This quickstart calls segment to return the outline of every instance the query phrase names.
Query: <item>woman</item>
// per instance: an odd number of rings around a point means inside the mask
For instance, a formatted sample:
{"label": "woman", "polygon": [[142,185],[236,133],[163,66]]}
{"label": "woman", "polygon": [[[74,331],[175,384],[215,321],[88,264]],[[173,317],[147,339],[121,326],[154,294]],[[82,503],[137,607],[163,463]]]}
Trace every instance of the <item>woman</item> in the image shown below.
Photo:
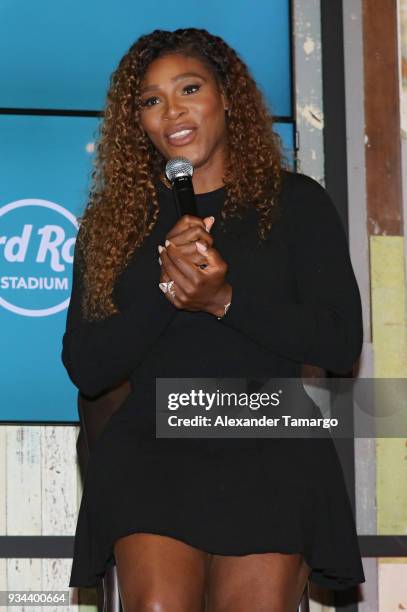
{"label": "woman", "polygon": [[[75,258],[73,288],[63,346],[63,361],[73,382],[87,396],[95,396],[130,378],[132,391],[101,433],[88,465],[78,521],[70,586],[96,586],[109,566],[116,563],[124,612],[156,609],[182,612],[207,611],[296,610],[308,579],[338,590],[364,581],[354,522],[338,459],[331,439],[170,439],[155,437],[155,378],[232,377],[300,377],[303,362],[347,374],[360,353],[362,338],[360,299],[341,222],[325,190],[312,179],[286,170],[264,101],[245,64],[223,40],[203,30],[185,29],[171,32],[157,30],[134,43],[113,75],[99,141],[93,188],[80,227]],[[192,161],[198,215],[177,218],[171,190],[163,172],[168,159],[181,155]]]}

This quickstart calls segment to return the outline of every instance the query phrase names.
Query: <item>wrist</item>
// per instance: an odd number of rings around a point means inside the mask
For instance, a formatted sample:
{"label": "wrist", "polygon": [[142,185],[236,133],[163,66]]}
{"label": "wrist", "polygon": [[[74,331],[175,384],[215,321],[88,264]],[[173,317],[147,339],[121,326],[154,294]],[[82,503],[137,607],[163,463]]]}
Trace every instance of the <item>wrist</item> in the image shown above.
{"label": "wrist", "polygon": [[232,287],[229,283],[225,283],[220,289],[215,297],[215,298],[207,310],[211,314],[221,319],[225,314],[225,307],[231,302],[232,298]]}

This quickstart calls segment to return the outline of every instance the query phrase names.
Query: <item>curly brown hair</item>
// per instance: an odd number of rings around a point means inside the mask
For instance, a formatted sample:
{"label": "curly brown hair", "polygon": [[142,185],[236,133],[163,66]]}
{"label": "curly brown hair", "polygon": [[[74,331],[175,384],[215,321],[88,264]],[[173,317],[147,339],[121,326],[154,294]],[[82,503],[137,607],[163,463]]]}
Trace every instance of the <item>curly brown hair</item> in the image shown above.
{"label": "curly brown hair", "polygon": [[198,58],[211,68],[227,99],[229,108],[226,118],[227,158],[224,178],[226,197],[221,213],[220,227],[229,216],[241,216],[244,207],[254,206],[259,214],[259,239],[265,239],[277,212],[277,198],[281,185],[281,172],[285,162],[278,136],[272,131],[273,119],[258,88],[247,67],[234,50],[219,37],[212,35],[204,29],[188,28],[172,31],[156,30],[139,38],[123,57],[111,78],[103,118],[100,124],[89,199],[80,223],[78,246],[83,264],[83,310],[85,318],[92,320],[101,319],[117,312],[113,297],[115,281],[135,251],[152,231],[158,218],[159,206],[155,184],[162,176],[166,161],[144,132],[139,122],[140,85],[150,63],[157,58],[172,53],[178,53]]}

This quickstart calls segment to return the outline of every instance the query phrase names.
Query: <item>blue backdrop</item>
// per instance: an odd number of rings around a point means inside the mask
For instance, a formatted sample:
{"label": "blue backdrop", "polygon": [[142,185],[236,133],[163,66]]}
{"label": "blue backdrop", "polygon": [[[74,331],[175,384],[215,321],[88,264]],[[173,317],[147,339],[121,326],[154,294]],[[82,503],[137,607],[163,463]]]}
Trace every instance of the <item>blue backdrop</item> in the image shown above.
{"label": "blue backdrop", "polygon": [[[264,92],[274,114],[288,119],[277,127],[289,152],[293,145],[293,126],[291,121],[290,30],[288,0],[258,0],[255,5],[247,0],[235,0],[233,4],[211,0],[190,3],[184,17],[174,10],[174,2],[151,0],[147,8],[127,0],[117,4],[110,0],[83,3],[78,0],[55,2],[48,0],[32,3],[15,1],[3,3],[1,10],[0,41],[0,78],[3,86],[0,90],[0,207],[0,308],[2,346],[0,361],[2,392],[0,421],[77,421],[76,389],[70,382],[60,361],[61,343],[71,288],[72,256],[77,227],[76,217],[82,213],[87,196],[97,118],[50,116],[50,110],[100,110],[103,105],[109,78],[120,58],[139,35],[158,27],[168,29],[191,26],[204,27],[226,39],[243,57]],[[6,109],[44,109],[42,116],[4,114]]]}
{"label": "blue backdrop", "polygon": [[278,115],[290,115],[291,103],[289,24],[289,0],[235,0],[231,2],[224,0],[191,1],[180,5],[171,0],[149,0],[143,3],[130,0],[115,2],[111,0],[41,0],[34,2],[19,0],[6,0],[2,3],[0,27],[0,80],[3,85],[0,92],[0,107],[84,109],[100,109],[104,100],[108,79],[123,54],[138,36],[157,28],[172,29],[179,27],[203,27],[221,36],[238,51],[250,67],[272,106],[272,111]]}

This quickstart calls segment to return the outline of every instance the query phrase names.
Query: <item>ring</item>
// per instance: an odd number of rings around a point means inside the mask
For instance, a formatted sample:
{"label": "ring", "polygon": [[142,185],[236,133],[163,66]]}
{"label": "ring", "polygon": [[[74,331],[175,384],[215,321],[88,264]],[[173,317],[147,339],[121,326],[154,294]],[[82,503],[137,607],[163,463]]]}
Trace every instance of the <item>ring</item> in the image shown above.
{"label": "ring", "polygon": [[166,293],[171,289],[171,288],[174,282],[172,279],[171,281],[165,282],[160,283],[160,285],[163,289],[165,294]]}
{"label": "ring", "polygon": [[172,285],[173,287],[174,282],[175,281],[171,280],[167,282],[160,283],[160,286],[163,287],[164,291],[164,293],[170,293],[171,297],[175,299],[176,293],[175,291],[171,291]]}
{"label": "ring", "polygon": [[167,290],[170,294],[172,298],[175,298],[176,294],[177,293],[173,290],[171,290],[173,285],[174,285],[174,281],[172,280],[167,283]]}

